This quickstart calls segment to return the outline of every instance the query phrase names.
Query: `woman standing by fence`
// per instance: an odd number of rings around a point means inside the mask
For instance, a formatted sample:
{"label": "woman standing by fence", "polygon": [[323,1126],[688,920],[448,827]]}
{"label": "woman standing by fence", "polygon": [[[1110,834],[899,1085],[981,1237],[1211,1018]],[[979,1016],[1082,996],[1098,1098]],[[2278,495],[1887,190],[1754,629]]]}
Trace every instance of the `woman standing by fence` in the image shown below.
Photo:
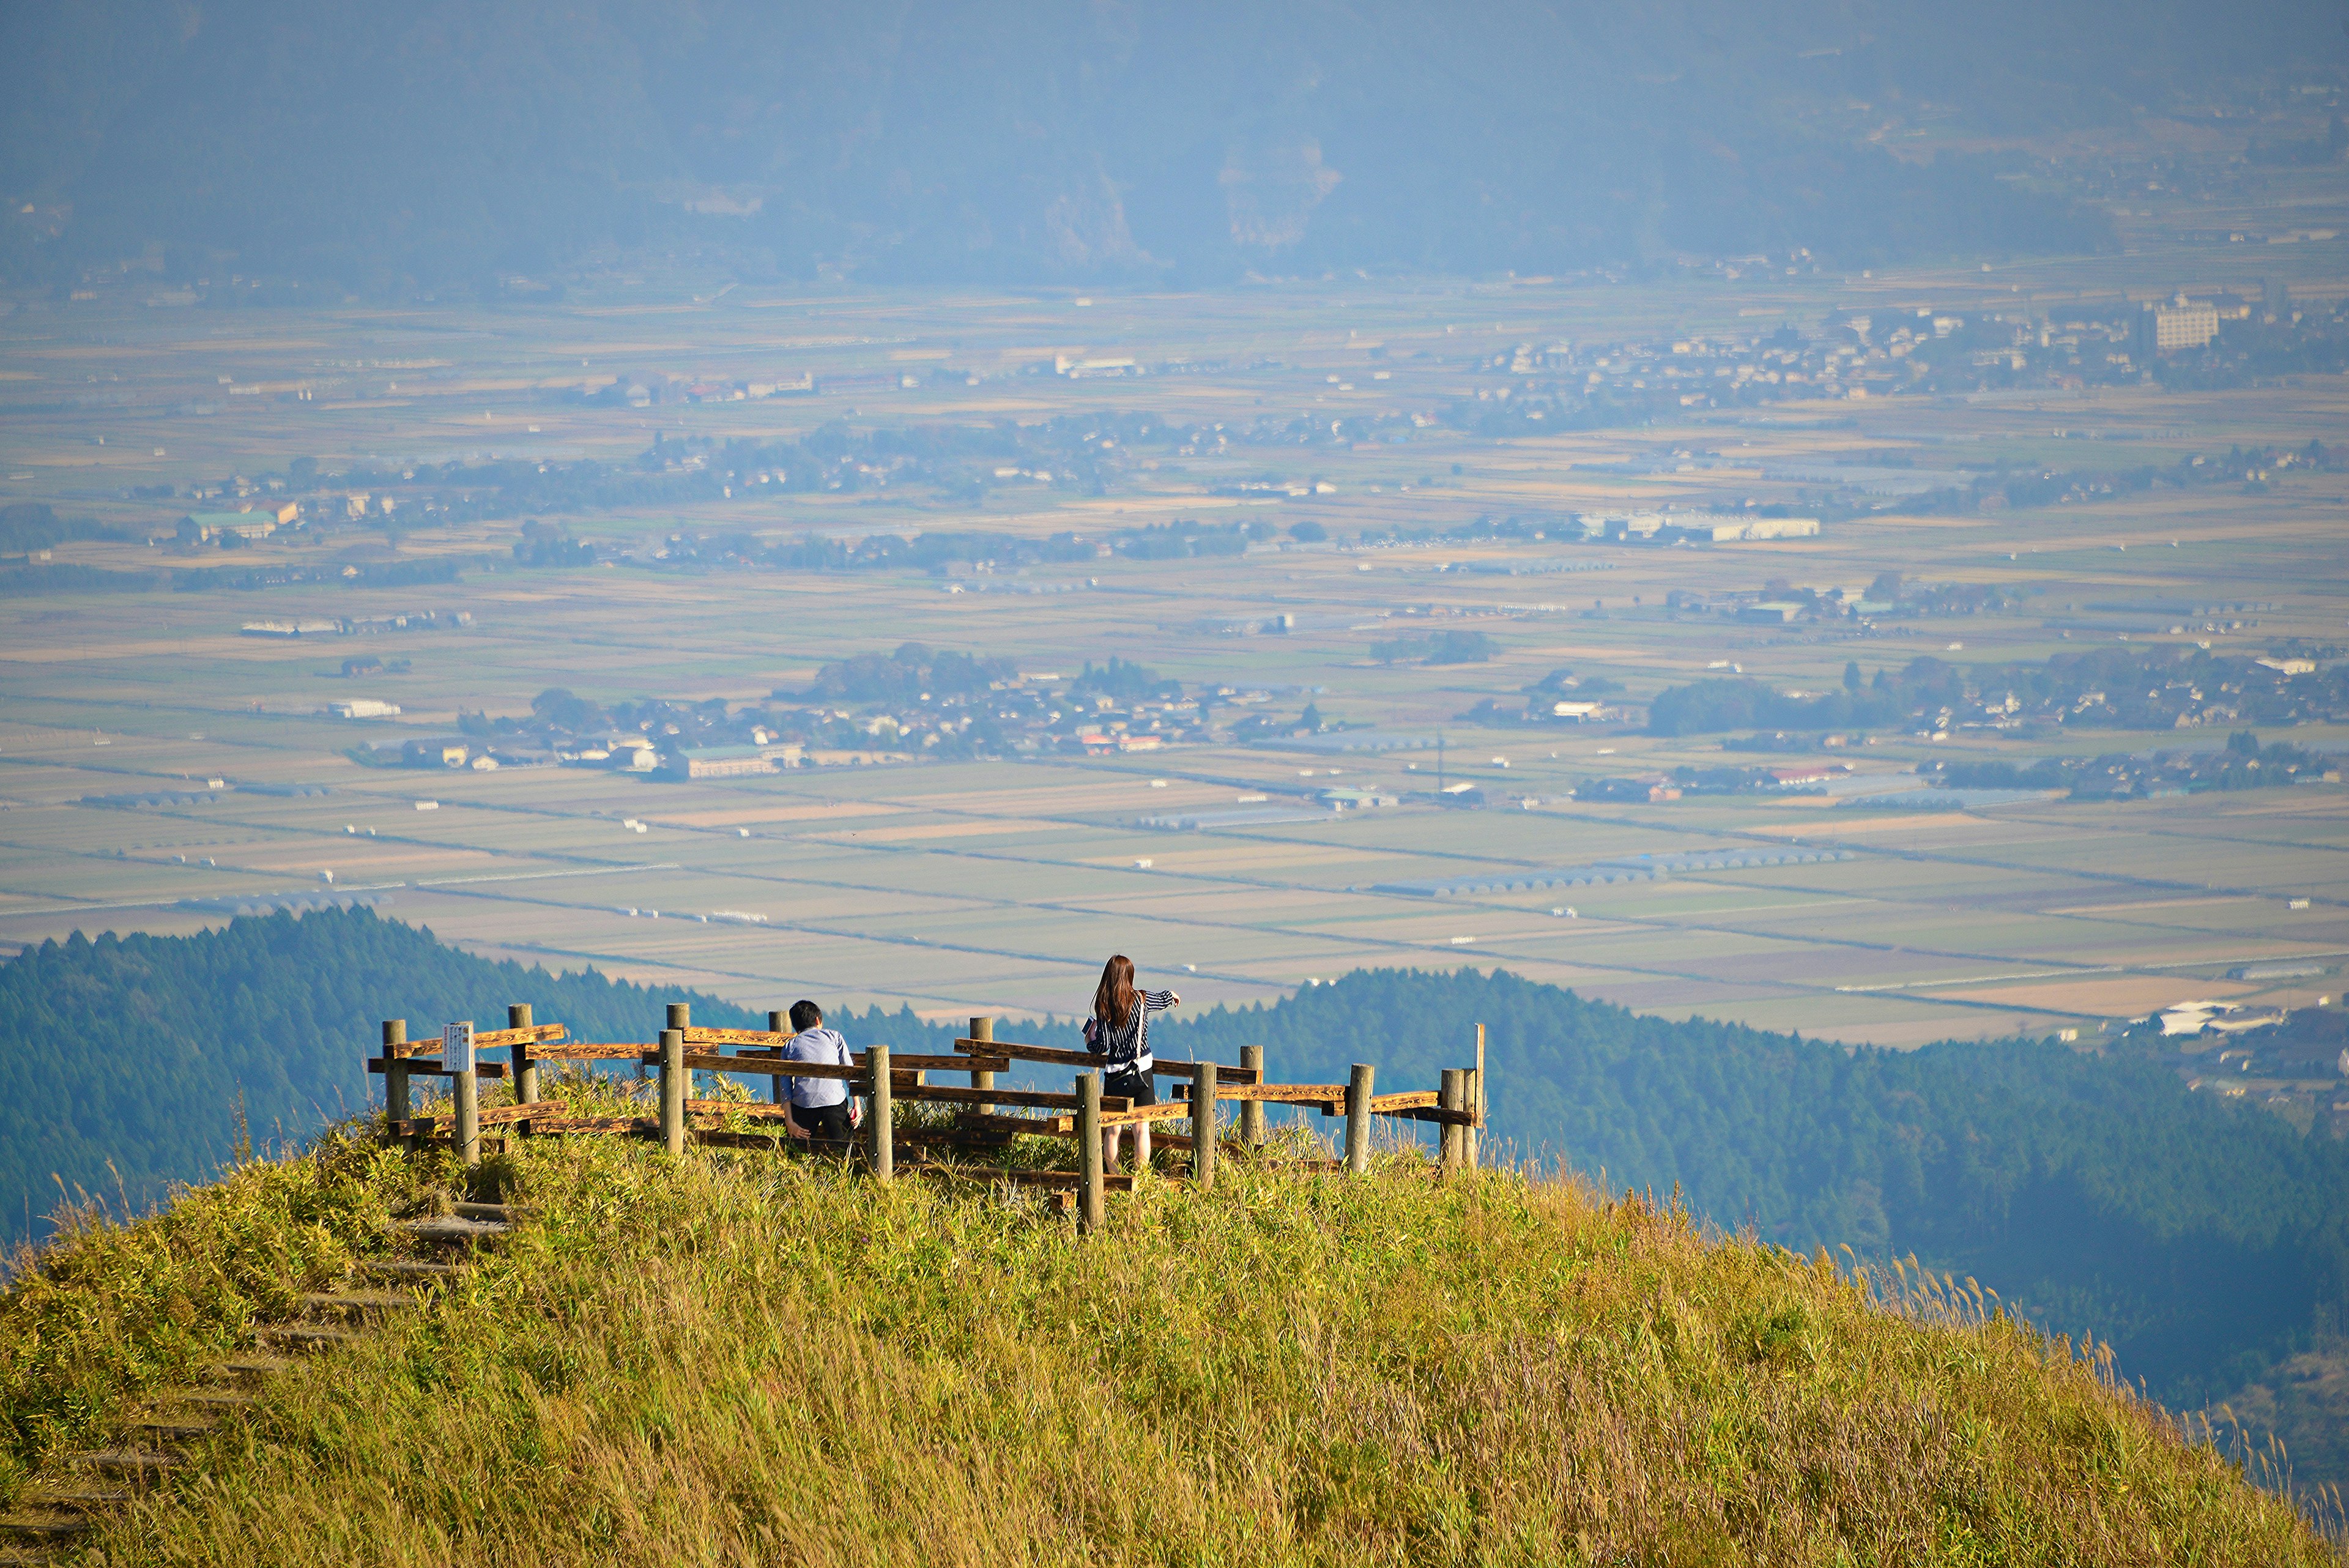
{"label": "woman standing by fence", "polygon": [[[1087,1049],[1108,1057],[1102,1093],[1125,1097],[1136,1105],[1155,1104],[1152,1057],[1147,1038],[1147,1015],[1179,1004],[1180,997],[1171,991],[1142,992],[1134,985],[1134,965],[1129,957],[1119,953],[1107,961],[1095,993],[1092,1017],[1083,1027]],[[1116,1170],[1123,1127],[1111,1127],[1102,1130],[1103,1169]],[[1148,1166],[1152,1153],[1149,1123],[1133,1124],[1136,1143],[1136,1170]]]}

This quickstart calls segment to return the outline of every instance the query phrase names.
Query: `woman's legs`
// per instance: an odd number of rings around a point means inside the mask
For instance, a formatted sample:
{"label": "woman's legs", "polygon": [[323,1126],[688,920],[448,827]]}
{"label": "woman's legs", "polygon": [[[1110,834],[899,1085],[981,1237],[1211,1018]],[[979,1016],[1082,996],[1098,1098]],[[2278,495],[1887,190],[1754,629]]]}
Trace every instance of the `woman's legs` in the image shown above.
{"label": "woman's legs", "polygon": [[1117,1170],[1123,1128],[1113,1126],[1103,1129],[1102,1133],[1102,1164],[1104,1173],[1113,1173]]}

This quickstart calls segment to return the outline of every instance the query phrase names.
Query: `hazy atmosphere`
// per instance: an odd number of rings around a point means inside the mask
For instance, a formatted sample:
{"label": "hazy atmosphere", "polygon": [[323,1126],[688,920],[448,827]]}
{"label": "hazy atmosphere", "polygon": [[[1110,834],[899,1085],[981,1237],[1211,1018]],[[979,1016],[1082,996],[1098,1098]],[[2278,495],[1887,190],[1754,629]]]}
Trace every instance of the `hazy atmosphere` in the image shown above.
{"label": "hazy atmosphere", "polygon": [[[1529,1448],[1464,1449],[1429,1414],[1391,1493],[1320,1450],[1240,1481],[1168,1436],[1183,1501],[1102,1524],[1092,1504],[1005,1476],[939,1482],[975,1520],[999,1508],[1033,1555],[991,1556],[939,1521],[898,1538],[887,1492],[857,1490],[818,1539],[721,1500],[595,1527],[588,1554],[451,1530],[415,1560],[2336,1561],[2349,1480],[2349,19],[2336,4],[13,5],[0,15],[0,1502],[61,1508],[119,1561],[276,1562],[432,1509],[297,1483],[256,1449],[102,1517],[42,1487],[144,1397],[416,1218],[610,1223],[615,1270],[732,1314],[845,1314],[917,1382],[930,1342],[855,1293],[776,1304],[756,1241],[775,1182],[823,1162],[769,1078],[657,1054],[800,1050],[812,999],[843,1040],[864,1153],[885,1047],[933,1064],[1014,1042],[996,1103],[918,1103],[959,1072],[904,1080],[921,1136],[1030,1150],[996,1172],[1002,1214],[1056,1238],[1190,1224],[1152,1182],[1213,1187],[1183,1115],[1101,1218],[1086,1210],[1069,1064],[1126,1072],[1104,961],[1128,953],[1183,1074],[1222,1063],[1234,1156],[1329,1256],[1289,1257],[1296,1322],[1388,1220],[1334,1217],[1323,1167],[1361,1173],[1376,1123],[1402,1228],[1459,1229],[1460,1274],[1495,1304],[1444,1377],[1513,1335],[1550,1343],[1543,1269],[1669,1230],[1671,1264],[1813,1277],[1826,1296],[1730,1309],[1720,1345],[1871,1366],[1883,1325],[1982,1336],[1998,1449],[2055,1467],[1909,1504],[1768,1478],[1785,1410],[1658,1397],[1654,1448],[1609,1484],[1495,1480],[1526,1453],[1578,1452],[1577,1395]],[[665,1137],[716,1219],[711,1257],[662,1251],[656,1211],[633,1208]],[[2121,1495],[2072,1478],[2066,1399],[2131,1435]],[[709,1390],[822,1376],[717,1348]],[[513,1274],[558,1318],[604,1289],[586,1275]],[[1385,1407],[1290,1391],[1350,1445]],[[675,1463],[816,1463],[742,1435]],[[1109,1399],[1091,1363],[1053,1372],[1074,1409]],[[1948,1500],[2012,1484],[2004,1522]],[[1145,1425],[1195,1395],[1127,1390]]]}

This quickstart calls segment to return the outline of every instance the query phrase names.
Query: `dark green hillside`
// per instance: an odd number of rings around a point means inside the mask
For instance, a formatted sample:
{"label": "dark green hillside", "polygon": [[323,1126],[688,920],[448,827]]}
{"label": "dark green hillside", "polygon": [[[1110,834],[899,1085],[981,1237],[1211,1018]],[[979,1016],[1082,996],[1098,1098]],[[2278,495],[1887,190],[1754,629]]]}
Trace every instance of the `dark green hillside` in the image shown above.
{"label": "dark green hillside", "polygon": [[[613,981],[594,971],[563,974],[478,958],[440,943],[430,932],[352,909],[244,919],[191,938],[82,936],[30,949],[0,966],[0,1242],[23,1240],[61,1197],[59,1184],[143,1208],[174,1182],[207,1179],[238,1143],[240,1108],[254,1142],[306,1138],[328,1120],[361,1109],[378,1087],[362,1071],[383,1016],[405,1017],[419,1035],[454,1019],[502,1028],[507,1002],[530,1002],[540,1020],[564,1023],[578,1039],[650,1039],[668,1002],[690,1002],[697,1020],[722,1026],[763,1027],[764,1020],[708,995]],[[877,1013],[853,1025],[873,1039],[893,1027],[926,1040],[931,1033],[909,1015],[885,1020]]]}
{"label": "dark green hillside", "polygon": [[1475,1022],[1487,1024],[1494,1137],[1524,1156],[1555,1156],[1617,1188],[1680,1189],[1698,1214],[1799,1249],[1846,1244],[1863,1253],[1909,1254],[1979,1279],[2047,1327],[2112,1341],[2125,1368],[2174,1404],[2224,1396],[2292,1347],[2337,1333],[2349,1300],[2349,1148],[2257,1110],[2190,1094],[2173,1075],[2148,1063],[2085,1056],[2048,1043],[1949,1044],[1909,1054],[1861,1051],[1700,1020],[1673,1023],[1501,974],[1376,971],[1304,992],[1273,1008],[1213,1012],[1158,1036],[1169,1054],[1203,1051],[1226,1060],[1240,1043],[1263,1043],[1277,1077],[1341,1081],[1350,1061],[1376,1057],[1383,1084],[1416,1087],[1471,1055]]}

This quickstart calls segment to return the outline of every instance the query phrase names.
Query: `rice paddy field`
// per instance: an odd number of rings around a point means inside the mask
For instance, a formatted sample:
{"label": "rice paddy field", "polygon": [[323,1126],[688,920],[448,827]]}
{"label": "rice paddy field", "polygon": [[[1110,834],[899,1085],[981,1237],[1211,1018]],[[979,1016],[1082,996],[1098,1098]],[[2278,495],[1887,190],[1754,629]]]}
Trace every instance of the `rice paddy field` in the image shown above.
{"label": "rice paddy field", "polygon": [[[912,570],[822,574],[626,566],[574,570],[468,567],[459,582],[0,598],[0,942],[105,929],[179,931],[300,898],[362,898],[479,950],[696,985],[758,1005],[878,1002],[942,1018],[1075,1012],[1112,949],[1195,1004],[1249,1003],[1363,966],[1500,966],[1640,1008],[1881,1044],[2103,1027],[2190,996],[2309,1004],[2336,979],[2228,980],[2247,963],[2349,957],[2349,791],[2337,784],[2116,803],[2042,799],[1934,813],[1860,805],[1930,760],[2003,760],[2219,743],[2222,733],[1887,734],[1825,756],[1855,771],[1834,793],[1610,803],[1572,794],[1584,780],[1782,762],[1619,722],[1503,726],[1463,717],[1562,668],[1621,683],[1623,702],[1728,670],[1813,692],[1928,654],[1955,662],[2039,659],[2101,639],[2242,653],[2342,639],[2349,608],[2344,473],[2291,470],[2265,487],[2159,491],[2105,504],[1831,518],[1817,537],[1688,549],[1556,542],[1344,545],[1365,530],[1453,528],[1477,516],[1818,500],[1785,465],[2143,462],[2349,433],[2349,383],[2311,376],[2230,391],[2109,390],[1691,410],[1684,422],[1492,441],[1431,422],[1403,445],[1269,447],[1136,467],[1105,494],[1001,488],[967,504],[924,493],[729,498],[688,514],[611,510],[560,518],[582,538],[636,545],[698,528],[780,539],[950,528],[1099,536],[1176,517],[1320,524],[1339,545],[1163,562],[1114,557],[951,580]],[[1464,356],[1531,341],[1815,327],[1827,309],[2061,300],[2091,282],[2054,263],[2038,271],[1789,280],[1782,287],[1350,285],[1163,298],[774,294],[620,278],[536,312],[431,306],[199,313],[130,303],[20,312],[0,322],[0,498],[163,533],[186,503],[139,500],[136,487],[320,465],[502,457],[633,460],[653,438],[717,439],[1136,410],[1204,421],[1437,410],[1474,391]],[[767,776],[678,782],[572,766],[454,772],[367,765],[403,739],[450,734],[460,710],[512,714],[558,685],[598,701],[757,701],[805,688],[824,663],[910,641],[1005,658],[1040,682],[1116,655],[1287,717],[1301,709],[1411,744],[1346,751],[1334,740],[1179,745],[1147,753],[801,767]],[[1683,616],[1667,596],[1867,584],[1882,572],[2022,594],[2004,610],[1845,629]],[[655,371],[676,378],[827,377],[848,391],[746,401],[588,406],[564,391]],[[2263,606],[2215,627],[2077,630],[2071,606],[2212,599]],[[505,555],[521,517],[418,528],[396,543],[402,559]],[[1371,643],[1426,629],[1483,631],[1495,655],[1466,664],[1378,663]],[[287,639],[242,634],[256,619],[384,618],[428,609],[433,629]],[[1559,882],[1540,874],[1647,854],[1695,857],[1657,880]],[[61,544],[53,559],[118,569],[176,564],[138,542]],[[1087,355],[1136,359],[1163,374],[1084,379],[1033,369]],[[1436,781],[1480,785],[1484,810],[1411,803]],[[397,718],[334,720],[326,703],[359,695],[399,703]],[[405,673],[347,681],[340,661],[357,653],[409,660]],[[1405,804],[1331,812],[1326,788],[1363,788]],[[298,562],[318,546],[269,540],[238,563]],[[2329,250],[2294,275],[2295,299],[2329,287]],[[2319,724],[2266,735],[2320,750],[2349,740]],[[2146,285],[2188,264],[2158,249],[2132,263]],[[1381,885],[1464,878],[1478,888],[1434,898]],[[1304,495],[1229,494],[1276,480]]]}

